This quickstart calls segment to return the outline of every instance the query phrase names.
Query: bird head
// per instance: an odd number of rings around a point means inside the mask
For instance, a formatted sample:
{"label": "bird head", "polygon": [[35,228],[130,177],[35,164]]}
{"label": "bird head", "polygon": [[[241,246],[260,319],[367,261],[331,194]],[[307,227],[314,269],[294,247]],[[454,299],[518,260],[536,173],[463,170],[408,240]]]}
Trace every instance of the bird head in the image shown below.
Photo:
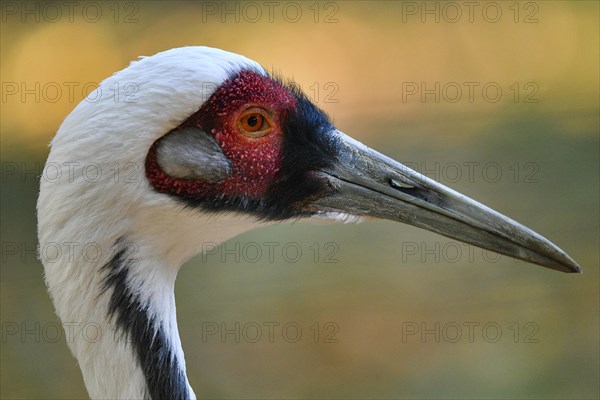
{"label": "bird head", "polygon": [[[88,196],[84,206],[96,210],[96,223],[119,225],[123,221],[102,217],[102,210],[117,205],[123,210],[142,216],[144,226],[167,231],[189,242],[200,227],[198,222],[201,215],[226,215],[230,218],[243,217],[253,221],[272,222],[318,217],[336,219],[372,217],[406,223],[506,255],[564,272],[579,272],[580,268],[564,251],[533,231],[477,202],[446,187],[369,148],[336,129],[327,115],[310,101],[295,84],[272,76],[256,63],[239,55],[205,47],[187,47],[167,51],[138,61],[103,82],[98,89],[107,91],[112,87],[135,82],[137,90],[131,102],[115,102],[113,98],[101,98],[97,103],[82,102],[64,122],[55,139],[49,161],[72,159],[72,155],[104,165],[116,164],[121,170],[131,163],[142,172],[138,181],[109,194],[105,186],[88,193],[79,186],[77,196]],[[107,179],[105,183],[115,185],[115,180]],[[181,210],[193,210],[187,215]]]}
{"label": "bird head", "polygon": [[291,83],[286,84],[264,73],[246,69],[234,74],[219,86],[201,108],[176,128],[155,142],[148,153],[146,168],[148,179],[157,191],[168,194],[194,207],[215,211],[237,211],[254,215],[264,220],[281,220],[312,215],[319,211],[311,202],[329,191],[328,182],[315,175],[331,164],[336,154],[336,137],[331,133],[335,130],[328,117],[310,102],[297,86]]}

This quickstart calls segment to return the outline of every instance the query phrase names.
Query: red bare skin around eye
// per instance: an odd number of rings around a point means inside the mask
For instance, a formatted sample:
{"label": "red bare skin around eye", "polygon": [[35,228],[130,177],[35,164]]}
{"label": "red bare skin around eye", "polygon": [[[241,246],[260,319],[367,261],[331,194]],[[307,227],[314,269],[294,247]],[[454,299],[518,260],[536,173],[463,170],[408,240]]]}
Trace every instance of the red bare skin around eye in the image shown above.
{"label": "red bare skin around eye", "polygon": [[[146,164],[147,174],[152,184],[159,192],[175,194],[187,198],[199,199],[223,195],[227,197],[234,196],[243,196],[253,199],[263,196],[281,167],[282,159],[282,141],[283,137],[282,124],[286,113],[295,107],[295,99],[281,84],[269,78],[251,71],[243,71],[233,78],[225,82],[196,113],[183,123],[180,127],[197,127],[214,136],[225,155],[230,161],[232,167],[230,175],[222,183],[213,184],[200,180],[190,180],[171,178],[160,169],[156,160],[156,144],[150,149]],[[239,130],[238,120],[242,112],[251,107],[263,108],[271,118],[272,126],[270,133],[260,138],[249,137]]]}

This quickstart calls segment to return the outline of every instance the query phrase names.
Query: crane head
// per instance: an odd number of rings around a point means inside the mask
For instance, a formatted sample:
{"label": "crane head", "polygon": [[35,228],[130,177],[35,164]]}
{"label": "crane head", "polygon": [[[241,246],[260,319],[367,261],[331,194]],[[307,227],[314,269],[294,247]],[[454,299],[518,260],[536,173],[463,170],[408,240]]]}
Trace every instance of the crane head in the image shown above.
{"label": "crane head", "polygon": [[327,192],[326,182],[312,175],[330,163],[335,151],[335,140],[329,133],[334,129],[327,116],[310,102],[294,84],[286,85],[276,79],[252,70],[242,70],[225,81],[203,105],[200,109],[175,129],[154,143],[148,155],[146,166],[148,178],[156,190],[184,199],[187,204],[215,211],[229,210],[250,213],[267,220],[278,220],[313,215],[309,208],[311,200]]}
{"label": "crane head", "polygon": [[[103,99],[97,104],[80,104],[64,122],[53,142],[53,152],[62,152],[63,160],[70,150],[87,159],[102,159],[98,162],[130,161],[143,165],[144,178],[127,199],[128,206],[142,208],[143,204],[151,204],[145,216],[157,214],[156,204],[164,204],[172,210],[182,206],[215,214],[226,211],[249,216],[260,221],[281,221],[311,217],[340,219],[372,217],[406,223],[502,254],[564,272],[581,272],[577,263],[558,247],[540,235],[503,215],[369,148],[336,129],[326,114],[312,103],[295,84],[274,78],[255,62],[235,54],[203,47],[190,47],[170,50],[139,61],[103,82],[99,89],[128,81],[141,81],[139,97],[133,104],[115,104]],[[60,160],[59,154],[51,154],[49,160]],[[95,194],[90,194],[89,203],[98,201]],[[89,147],[91,137],[97,140]]]}
{"label": "crane head", "polygon": [[264,220],[281,220],[319,215],[337,216],[344,215],[377,217],[410,224],[481,247],[557,270],[578,273],[579,267],[568,255],[540,235],[496,212],[370,149],[335,129],[328,116],[311,102],[295,84],[282,82],[258,71],[245,69],[232,75],[220,85],[200,109],[176,128],[154,143],[148,154],[146,168],[149,180],[157,191],[173,196],[192,206],[214,211],[230,210],[253,214]]}

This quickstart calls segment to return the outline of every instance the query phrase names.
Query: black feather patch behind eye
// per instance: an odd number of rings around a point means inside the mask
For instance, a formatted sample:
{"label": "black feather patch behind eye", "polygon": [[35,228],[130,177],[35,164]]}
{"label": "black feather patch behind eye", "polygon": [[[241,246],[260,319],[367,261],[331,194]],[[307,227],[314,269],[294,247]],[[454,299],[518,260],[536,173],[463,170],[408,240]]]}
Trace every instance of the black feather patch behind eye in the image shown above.
{"label": "black feather patch behind eye", "polygon": [[276,183],[271,187],[267,197],[267,202],[274,205],[273,209],[281,208],[296,211],[299,215],[307,214],[305,206],[313,200],[315,196],[321,195],[328,190],[327,184],[314,177],[311,173],[326,167],[334,162],[336,154],[339,150],[337,140],[331,133],[334,128],[328,116],[310,101],[297,85],[289,82],[286,86],[296,99],[296,108],[286,116],[284,127],[285,134],[283,142],[283,164]]}

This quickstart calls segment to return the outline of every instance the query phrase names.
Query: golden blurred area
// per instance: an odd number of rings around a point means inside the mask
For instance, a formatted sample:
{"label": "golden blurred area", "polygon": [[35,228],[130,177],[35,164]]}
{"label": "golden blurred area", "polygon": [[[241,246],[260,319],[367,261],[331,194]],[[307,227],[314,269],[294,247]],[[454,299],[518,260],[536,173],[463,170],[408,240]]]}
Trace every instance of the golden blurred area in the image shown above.
{"label": "golden blurred area", "polygon": [[[522,4],[520,14],[504,6],[497,22],[487,23],[482,7],[470,9],[455,2],[462,15],[458,22],[445,22],[456,18],[455,10],[433,3],[429,6],[412,2],[423,9],[408,15],[405,2],[382,2],[370,5],[364,2],[316,3],[297,8],[302,16],[296,23],[296,8],[267,7],[256,2],[253,8],[242,2],[205,4],[190,2],[128,2],[101,7],[62,9],[59,17],[40,3],[22,4],[3,17],[2,32],[2,140],[25,142],[47,140],[70,110],[106,77],[139,57],[178,46],[205,45],[227,49],[253,58],[279,75],[295,79],[315,100],[334,100],[320,103],[343,126],[360,125],[363,119],[426,118],[429,113],[488,112],[513,103],[516,93],[513,83],[539,82],[539,97],[545,100],[541,107],[563,111],[565,105],[583,105],[592,109],[598,105],[594,90],[597,86],[598,48],[585,39],[598,34],[593,5],[584,3],[553,2],[546,4],[531,17],[536,23],[523,23],[532,11]],[[413,82],[431,92],[439,82],[438,94],[458,101],[435,103],[420,101],[420,93],[402,96]],[[483,85],[490,82],[497,83],[504,91],[497,102],[493,87],[490,101],[482,101]],[[569,98],[547,97],[546,93],[562,90],[567,85]],[[16,138],[6,135],[17,128],[22,136]],[[468,86],[464,82],[476,82],[477,86]]]}

